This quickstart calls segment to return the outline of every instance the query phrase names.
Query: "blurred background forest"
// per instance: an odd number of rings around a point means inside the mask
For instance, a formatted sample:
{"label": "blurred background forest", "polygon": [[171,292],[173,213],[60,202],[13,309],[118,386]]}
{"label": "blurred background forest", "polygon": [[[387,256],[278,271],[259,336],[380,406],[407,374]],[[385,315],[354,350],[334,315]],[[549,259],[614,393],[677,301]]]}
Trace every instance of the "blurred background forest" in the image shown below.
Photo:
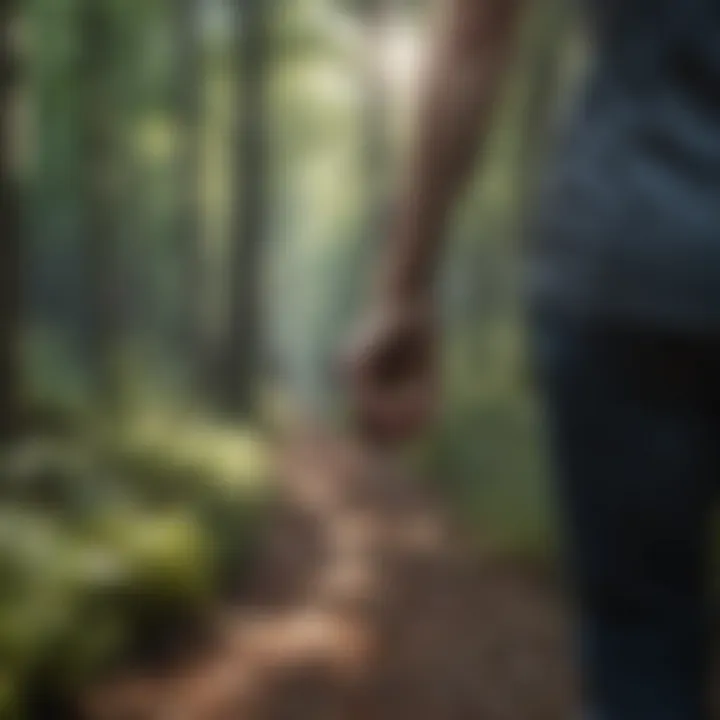
{"label": "blurred background forest", "polygon": [[[60,717],[42,704],[52,695],[67,695],[129,656],[140,654],[241,588],[273,493],[267,434],[279,415],[301,411],[332,419],[340,409],[328,361],[358,309],[373,254],[382,240],[385,209],[403,154],[432,3],[419,0],[18,0],[2,3],[2,159],[0,174],[0,718]],[[516,549],[542,559],[552,555],[552,512],[545,486],[537,420],[524,361],[517,255],[523,214],[555,120],[583,59],[582,31],[565,1],[550,0],[529,14],[497,123],[454,229],[444,281],[448,342],[448,402],[441,425],[423,450],[425,473],[456,510],[479,545]]]}

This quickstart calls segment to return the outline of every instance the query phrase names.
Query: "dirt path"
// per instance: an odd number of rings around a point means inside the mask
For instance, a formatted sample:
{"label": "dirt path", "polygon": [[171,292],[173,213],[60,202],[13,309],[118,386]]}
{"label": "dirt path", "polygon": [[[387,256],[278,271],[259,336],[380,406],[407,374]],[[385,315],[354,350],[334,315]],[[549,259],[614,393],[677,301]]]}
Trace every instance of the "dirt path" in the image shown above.
{"label": "dirt path", "polygon": [[551,586],[525,568],[469,560],[444,519],[439,504],[403,476],[371,466],[366,457],[346,445],[320,443],[319,448],[306,441],[287,452],[284,463],[282,502],[268,537],[257,580],[247,604],[227,611],[217,648],[195,662],[153,678],[130,678],[98,691],[88,702],[88,720],[566,720],[573,706],[563,609]]}

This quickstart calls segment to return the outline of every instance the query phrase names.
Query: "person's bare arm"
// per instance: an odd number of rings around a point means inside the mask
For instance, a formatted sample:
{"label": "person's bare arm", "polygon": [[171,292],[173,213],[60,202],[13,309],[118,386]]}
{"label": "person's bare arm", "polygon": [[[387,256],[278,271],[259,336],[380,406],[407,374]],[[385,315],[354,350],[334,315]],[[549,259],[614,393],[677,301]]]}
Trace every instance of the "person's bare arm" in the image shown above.
{"label": "person's bare arm", "polygon": [[415,141],[396,213],[379,268],[369,311],[352,339],[345,366],[349,373],[351,396],[356,421],[365,434],[386,442],[398,442],[419,431],[434,414],[438,398],[439,375],[438,348],[432,293],[443,238],[450,214],[474,163],[480,143],[486,134],[494,104],[508,61],[520,0],[442,0],[441,18],[421,97]]}
{"label": "person's bare arm", "polygon": [[432,288],[444,233],[451,212],[477,157],[478,148],[487,132],[494,105],[509,59],[521,0],[443,0],[426,76],[422,87],[416,135],[386,252],[380,271],[380,295],[423,296]]}

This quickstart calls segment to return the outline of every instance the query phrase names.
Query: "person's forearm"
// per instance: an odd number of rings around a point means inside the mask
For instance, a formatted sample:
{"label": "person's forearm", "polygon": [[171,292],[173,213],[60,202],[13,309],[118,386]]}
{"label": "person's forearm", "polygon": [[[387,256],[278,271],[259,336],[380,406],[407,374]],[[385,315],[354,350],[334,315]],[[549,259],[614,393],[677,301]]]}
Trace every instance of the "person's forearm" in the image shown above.
{"label": "person's forearm", "polygon": [[446,226],[453,207],[470,173],[480,144],[487,132],[491,114],[508,58],[519,0],[450,0],[439,28],[436,43],[421,96],[417,132],[404,187],[397,206],[381,279],[383,294],[425,294],[431,289]]}

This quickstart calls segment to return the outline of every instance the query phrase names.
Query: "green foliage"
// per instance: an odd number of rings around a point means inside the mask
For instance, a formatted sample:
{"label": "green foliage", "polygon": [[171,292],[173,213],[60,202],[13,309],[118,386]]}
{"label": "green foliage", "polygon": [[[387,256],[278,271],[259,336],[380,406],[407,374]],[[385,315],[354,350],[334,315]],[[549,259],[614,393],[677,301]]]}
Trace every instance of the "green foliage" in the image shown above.
{"label": "green foliage", "polygon": [[175,443],[170,442],[171,427],[165,426],[163,433],[136,432],[143,422],[135,422],[132,431],[108,440],[101,433],[84,431],[81,441],[39,439],[27,442],[2,458],[0,541],[0,718],[24,718],[28,700],[39,693],[60,698],[70,697],[96,677],[134,656],[161,651],[162,646],[202,626],[220,596],[245,578],[262,518],[267,491],[262,444],[255,437],[235,433],[235,450],[230,450],[230,433],[206,427],[175,429]]}

